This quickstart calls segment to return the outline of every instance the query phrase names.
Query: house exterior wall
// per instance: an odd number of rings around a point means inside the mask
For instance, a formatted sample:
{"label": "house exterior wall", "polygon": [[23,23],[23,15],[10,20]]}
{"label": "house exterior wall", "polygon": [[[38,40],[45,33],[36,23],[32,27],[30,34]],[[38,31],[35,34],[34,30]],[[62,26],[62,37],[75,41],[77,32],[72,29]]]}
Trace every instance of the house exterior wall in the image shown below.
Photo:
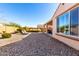
{"label": "house exterior wall", "polygon": [[53,29],[54,27],[53,31],[53,35],[57,32],[56,29],[57,31],[56,25],[57,27],[57,22],[56,24],[57,18],[58,16],[68,11],[73,9],[74,8],[78,7],[79,5],[78,3],[65,3],[64,5],[60,4],[55,13],[53,17],[52,16],[53,24]]}
{"label": "house exterior wall", "polygon": [[47,32],[48,27],[47,24],[44,24],[43,28],[43,32]]}
{"label": "house exterior wall", "polygon": [[53,24],[52,25],[53,21],[51,20],[45,24],[44,23],[44,27],[43,25],[44,32],[48,33],[48,31],[49,29],[52,33],[53,26],[52,28]]}
{"label": "house exterior wall", "polygon": [[46,28],[45,25],[37,25],[37,28],[41,29],[42,32],[46,32]]}
{"label": "house exterior wall", "polygon": [[[79,40],[78,42],[79,38],[73,37],[70,38],[70,36],[66,37],[63,33],[63,35],[58,35],[57,32],[57,17],[64,13],[77,7],[79,7],[79,3],[64,3],[64,5],[60,4],[52,18],[53,22],[52,24],[53,24],[52,28],[53,26],[52,33],[53,31],[52,37],[55,38],[60,41],[72,47],[72,48],[76,48],[74,49],[79,50]],[[77,41],[77,39],[78,39],[78,40]]]}

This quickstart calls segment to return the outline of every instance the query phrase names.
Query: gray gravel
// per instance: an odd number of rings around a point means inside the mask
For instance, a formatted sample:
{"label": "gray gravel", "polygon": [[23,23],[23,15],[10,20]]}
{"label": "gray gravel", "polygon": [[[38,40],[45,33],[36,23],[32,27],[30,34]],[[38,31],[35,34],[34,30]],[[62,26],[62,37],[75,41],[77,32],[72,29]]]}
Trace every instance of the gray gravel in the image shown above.
{"label": "gray gravel", "polygon": [[56,40],[51,38],[51,37],[44,35],[46,34],[40,33],[32,33],[31,35],[18,42],[13,43],[2,47],[0,47],[0,55],[5,56],[78,56],[79,55],[79,51],[77,51],[74,49]]}

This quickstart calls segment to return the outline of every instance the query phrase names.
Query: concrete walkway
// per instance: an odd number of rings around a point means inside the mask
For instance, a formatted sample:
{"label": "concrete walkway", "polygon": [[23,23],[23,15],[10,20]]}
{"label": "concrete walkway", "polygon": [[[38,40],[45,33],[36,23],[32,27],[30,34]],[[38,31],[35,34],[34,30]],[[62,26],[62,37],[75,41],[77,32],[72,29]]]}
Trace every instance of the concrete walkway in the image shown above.
{"label": "concrete walkway", "polygon": [[70,48],[72,47],[69,47],[66,45],[54,39],[53,39],[50,37],[42,33],[31,33],[29,36],[21,40],[11,44],[5,45],[7,46],[0,47],[0,55],[3,55],[8,56],[6,55],[13,56],[57,56],[55,55],[62,56],[66,56],[64,55],[71,56],[75,56],[79,55],[79,51],[75,51],[77,50]]}

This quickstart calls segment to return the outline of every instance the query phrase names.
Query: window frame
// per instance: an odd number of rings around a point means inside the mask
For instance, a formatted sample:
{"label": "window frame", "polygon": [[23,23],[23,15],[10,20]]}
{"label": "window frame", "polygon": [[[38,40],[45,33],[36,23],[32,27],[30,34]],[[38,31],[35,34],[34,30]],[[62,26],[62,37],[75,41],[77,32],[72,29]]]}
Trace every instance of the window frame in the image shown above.
{"label": "window frame", "polygon": [[[79,38],[79,16],[78,19],[78,36],[72,35],[70,35],[70,29],[71,31],[70,23],[71,19],[70,18],[70,11],[74,10],[74,9],[78,8],[78,17],[79,15],[79,7],[77,7],[72,9],[68,11],[66,11],[66,12],[61,14],[61,15],[57,16],[57,18],[56,22],[57,24],[59,20],[59,16],[64,15],[62,14],[69,13],[69,18],[68,16],[69,22],[69,35],[63,33],[57,32],[60,30],[56,30],[57,35],[58,34],[61,34],[72,37],[76,37]],[[56,24],[57,26],[56,25],[57,29],[59,25]],[[57,22],[57,20],[58,20],[58,21]]]}

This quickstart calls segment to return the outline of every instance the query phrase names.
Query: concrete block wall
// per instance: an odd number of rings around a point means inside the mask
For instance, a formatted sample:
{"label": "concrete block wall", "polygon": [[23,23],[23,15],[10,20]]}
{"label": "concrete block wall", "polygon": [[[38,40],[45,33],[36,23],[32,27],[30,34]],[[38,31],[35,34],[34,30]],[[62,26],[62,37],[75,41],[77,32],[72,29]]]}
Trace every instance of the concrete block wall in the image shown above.
{"label": "concrete block wall", "polygon": [[6,26],[0,26],[0,33],[4,33],[2,32],[5,31],[8,33],[12,33],[16,31],[18,29],[16,27]]}

